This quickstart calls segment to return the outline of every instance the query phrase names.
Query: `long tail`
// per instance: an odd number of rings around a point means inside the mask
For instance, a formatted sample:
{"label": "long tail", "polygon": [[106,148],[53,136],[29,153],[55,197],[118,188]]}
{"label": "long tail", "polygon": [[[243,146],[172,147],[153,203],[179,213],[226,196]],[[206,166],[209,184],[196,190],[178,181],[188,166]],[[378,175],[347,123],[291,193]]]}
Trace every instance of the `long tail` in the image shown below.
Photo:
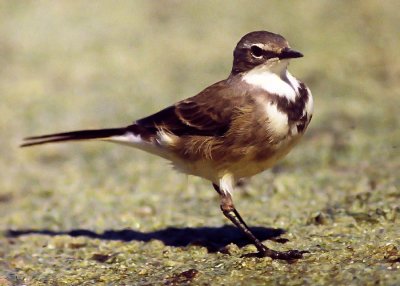
{"label": "long tail", "polygon": [[25,147],[44,144],[49,143],[72,141],[88,140],[97,139],[105,139],[110,138],[114,136],[119,136],[124,135],[130,130],[126,127],[121,128],[111,128],[107,129],[87,130],[83,130],[68,132],[59,133],[37,136],[35,136],[24,138],[24,142],[19,147]]}

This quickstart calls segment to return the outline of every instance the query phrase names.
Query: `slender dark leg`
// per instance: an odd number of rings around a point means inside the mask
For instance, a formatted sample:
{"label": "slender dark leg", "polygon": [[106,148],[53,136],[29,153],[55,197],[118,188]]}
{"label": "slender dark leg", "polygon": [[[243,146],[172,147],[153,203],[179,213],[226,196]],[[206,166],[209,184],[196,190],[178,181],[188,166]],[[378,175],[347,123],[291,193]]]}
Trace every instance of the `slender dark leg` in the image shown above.
{"label": "slender dark leg", "polygon": [[215,184],[213,184],[214,189],[217,191],[220,196],[220,206],[223,213],[232,223],[239,228],[256,247],[258,251],[257,256],[263,257],[267,256],[276,259],[290,260],[294,259],[301,258],[304,252],[296,250],[292,250],[283,252],[273,250],[269,248],[262,244],[260,240],[256,238],[244,221],[234,206],[232,198],[230,194],[226,192],[221,192],[220,188]]}

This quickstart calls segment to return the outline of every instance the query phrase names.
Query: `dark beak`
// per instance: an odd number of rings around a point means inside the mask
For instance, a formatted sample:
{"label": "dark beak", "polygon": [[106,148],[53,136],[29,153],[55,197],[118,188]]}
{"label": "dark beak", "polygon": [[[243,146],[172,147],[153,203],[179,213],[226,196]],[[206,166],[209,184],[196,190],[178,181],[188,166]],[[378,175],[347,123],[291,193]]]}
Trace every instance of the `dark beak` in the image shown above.
{"label": "dark beak", "polygon": [[303,54],[290,48],[284,48],[279,55],[278,54],[279,59],[283,59],[298,58],[303,57]]}

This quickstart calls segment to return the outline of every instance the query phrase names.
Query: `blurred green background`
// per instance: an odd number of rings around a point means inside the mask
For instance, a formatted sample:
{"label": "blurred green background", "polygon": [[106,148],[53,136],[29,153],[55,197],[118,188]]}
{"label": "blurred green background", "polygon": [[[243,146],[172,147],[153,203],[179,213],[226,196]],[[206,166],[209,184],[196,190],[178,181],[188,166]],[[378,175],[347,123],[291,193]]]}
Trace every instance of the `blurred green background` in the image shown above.
{"label": "blurred green background", "polygon": [[[176,285],[191,283],[201,285],[326,284],[395,285],[400,283],[399,173],[400,123],[400,1],[339,1],[317,0],[293,1],[0,1],[0,170],[0,285],[26,284],[31,285],[151,285],[155,284]],[[276,249],[305,249],[311,252],[295,264],[254,258],[242,259],[240,255],[253,251],[252,245],[238,249],[233,243],[223,249],[232,255],[208,251],[202,246],[177,247],[165,245],[160,241],[122,241],[60,234],[81,228],[101,235],[106,230],[120,231],[127,228],[144,233],[175,227],[197,230],[202,227],[215,227],[224,236],[222,225],[229,223],[220,212],[218,198],[207,181],[175,173],[163,160],[136,150],[105,143],[85,143],[53,145],[28,149],[17,149],[24,136],[86,128],[114,127],[127,124],[178,100],[194,95],[205,87],[228,76],[231,67],[233,47],[244,34],[256,30],[268,30],[285,35],[292,47],[306,54],[304,58],[292,61],[290,71],[311,88],[315,101],[315,114],[305,138],[279,166],[255,177],[235,193],[236,206],[249,225],[282,228],[290,242],[283,244],[268,240],[263,243]],[[61,235],[10,235],[9,230],[21,231],[28,230],[51,231]]]}

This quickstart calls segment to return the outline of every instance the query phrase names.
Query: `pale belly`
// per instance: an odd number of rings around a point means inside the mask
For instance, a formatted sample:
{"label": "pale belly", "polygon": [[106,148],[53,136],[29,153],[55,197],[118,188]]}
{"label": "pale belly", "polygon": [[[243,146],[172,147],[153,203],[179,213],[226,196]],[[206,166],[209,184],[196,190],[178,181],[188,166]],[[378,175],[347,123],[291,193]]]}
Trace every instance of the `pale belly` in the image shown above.
{"label": "pale belly", "polygon": [[277,163],[290,152],[293,147],[297,144],[301,136],[297,136],[292,138],[288,138],[286,142],[282,142],[281,146],[270,156],[266,158],[260,159],[252,157],[245,157],[241,160],[233,164],[228,168],[227,172],[232,174],[237,181],[242,178],[251,177],[272,167]]}
{"label": "pale belly", "polygon": [[175,168],[179,171],[192,175],[201,177],[211,181],[214,183],[218,183],[221,178],[227,174],[231,175],[234,179],[234,181],[238,181],[239,179],[253,176],[274,166],[277,162],[288,154],[293,147],[297,144],[301,137],[302,136],[296,136],[294,137],[289,137],[276,148],[275,152],[271,153],[271,155],[263,159],[255,158],[253,154],[247,154],[235,161],[222,163],[211,160],[199,160],[190,162],[176,158],[171,160]]}

